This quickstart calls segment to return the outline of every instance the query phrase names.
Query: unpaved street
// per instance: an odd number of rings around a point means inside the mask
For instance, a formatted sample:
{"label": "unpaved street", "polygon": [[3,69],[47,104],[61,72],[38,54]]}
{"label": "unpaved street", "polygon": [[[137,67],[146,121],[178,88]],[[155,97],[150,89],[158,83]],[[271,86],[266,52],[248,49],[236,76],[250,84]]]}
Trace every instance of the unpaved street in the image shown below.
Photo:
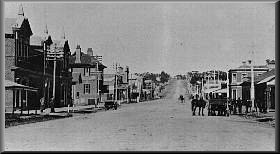
{"label": "unpaved street", "polygon": [[252,121],[248,121],[238,116],[223,117],[205,116],[191,116],[190,101],[186,99],[186,103],[179,103],[177,99],[180,94],[185,94],[185,90],[183,86],[183,81],[179,80],[171,81],[171,86],[166,88],[170,91],[167,97],[163,99],[132,104],[124,104],[117,110],[80,115],[76,115],[70,118],[35,123],[12,127],[5,129],[5,150],[63,150],[67,151],[80,150],[84,151],[91,150],[134,150],[141,151],[158,150],[162,151],[169,150],[200,151],[209,150],[213,151],[220,150],[224,151],[247,150],[257,151],[262,150],[275,150],[275,128],[260,124]]}

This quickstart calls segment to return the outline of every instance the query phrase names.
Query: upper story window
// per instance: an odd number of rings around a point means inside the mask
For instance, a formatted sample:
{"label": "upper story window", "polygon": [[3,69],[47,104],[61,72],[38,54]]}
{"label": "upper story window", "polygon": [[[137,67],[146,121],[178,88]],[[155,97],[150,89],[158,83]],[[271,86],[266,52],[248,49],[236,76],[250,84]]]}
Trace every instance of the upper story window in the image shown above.
{"label": "upper story window", "polygon": [[242,73],[241,76],[241,81],[244,81],[247,76],[247,73]]}
{"label": "upper story window", "polygon": [[237,82],[237,73],[233,73],[232,76],[232,82]]}
{"label": "upper story window", "polygon": [[85,76],[89,76],[90,72],[90,68],[84,68],[84,74]]}
{"label": "upper story window", "polygon": [[90,94],[90,84],[84,84],[84,94]]}

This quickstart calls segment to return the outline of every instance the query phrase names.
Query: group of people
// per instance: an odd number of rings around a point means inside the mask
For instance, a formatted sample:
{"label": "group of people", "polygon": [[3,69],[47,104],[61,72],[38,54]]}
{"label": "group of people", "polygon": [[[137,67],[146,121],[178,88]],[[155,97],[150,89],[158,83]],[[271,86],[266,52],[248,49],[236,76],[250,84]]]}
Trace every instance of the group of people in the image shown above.
{"label": "group of people", "polygon": [[[247,113],[251,111],[252,104],[251,100],[243,100],[239,97],[236,101],[236,99],[230,99],[229,102],[231,108],[230,111],[234,114],[242,114],[243,112],[242,110],[243,108],[244,105],[246,109],[245,108],[245,113]],[[260,112],[265,113],[266,111],[266,107],[264,102],[263,104],[260,100],[256,99],[254,103],[255,108],[257,108]]]}

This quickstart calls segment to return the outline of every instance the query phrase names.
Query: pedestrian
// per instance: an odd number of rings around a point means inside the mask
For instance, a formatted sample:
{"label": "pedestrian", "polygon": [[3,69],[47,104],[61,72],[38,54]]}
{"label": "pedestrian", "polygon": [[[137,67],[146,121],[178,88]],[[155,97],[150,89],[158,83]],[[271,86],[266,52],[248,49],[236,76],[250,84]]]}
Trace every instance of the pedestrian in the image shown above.
{"label": "pedestrian", "polygon": [[45,98],[43,96],[40,100],[40,106],[41,114],[45,108]]}
{"label": "pedestrian", "polygon": [[246,113],[250,112],[249,111],[249,107],[251,110],[251,102],[252,101],[248,100],[246,102]]}
{"label": "pedestrian", "polygon": [[242,101],[239,96],[237,102],[238,109],[238,113],[241,114],[242,114]]}
{"label": "pedestrian", "polygon": [[236,100],[235,97],[232,101],[233,109],[233,114],[236,114],[237,112],[237,108],[236,110],[237,106]]}

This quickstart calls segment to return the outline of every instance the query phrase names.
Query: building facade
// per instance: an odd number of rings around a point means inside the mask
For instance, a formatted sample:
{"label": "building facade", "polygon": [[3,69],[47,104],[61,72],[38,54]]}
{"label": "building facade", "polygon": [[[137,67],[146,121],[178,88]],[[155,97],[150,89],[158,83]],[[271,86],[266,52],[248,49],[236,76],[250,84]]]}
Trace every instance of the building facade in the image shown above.
{"label": "building facade", "polygon": [[[242,100],[242,87],[241,85],[246,79],[247,78],[251,76],[251,66],[246,64],[245,60],[242,65],[237,68],[233,69],[230,69],[228,75],[229,73],[229,98],[233,99],[237,99],[240,97]],[[273,64],[270,63],[270,61],[265,65],[255,66],[253,67],[254,77],[259,76],[264,73],[267,72],[273,68]]]}
{"label": "building facade", "polygon": [[104,69],[104,68],[107,68],[93,56],[93,52],[91,48],[88,49],[86,54],[82,52],[80,45],[77,45],[75,53],[71,55],[70,60],[70,66],[73,78],[72,83],[72,96],[74,104],[79,105],[90,105],[97,104],[100,102],[101,96],[103,92],[104,86],[103,88],[103,83],[104,77],[103,79]]}
{"label": "building facade", "polygon": [[[15,91],[6,91],[5,96],[7,112],[11,106],[15,106],[15,109],[19,108],[30,109],[40,109],[40,98],[44,97],[46,107],[50,106],[48,103],[52,95],[53,83],[53,64],[47,61],[47,50],[53,43],[51,37],[47,35],[43,37],[33,35],[28,19],[24,16],[23,7],[20,6],[17,18],[11,18],[5,19],[5,79],[24,85],[38,89],[37,93],[28,92],[26,97],[27,92]],[[57,63],[56,74],[56,88],[57,90],[55,100],[55,107],[66,106],[71,97],[71,92],[68,87],[71,86],[71,74],[68,70],[68,65],[70,49],[69,48],[68,41],[64,38],[63,40],[55,41],[58,47],[62,48],[63,58]]]}

